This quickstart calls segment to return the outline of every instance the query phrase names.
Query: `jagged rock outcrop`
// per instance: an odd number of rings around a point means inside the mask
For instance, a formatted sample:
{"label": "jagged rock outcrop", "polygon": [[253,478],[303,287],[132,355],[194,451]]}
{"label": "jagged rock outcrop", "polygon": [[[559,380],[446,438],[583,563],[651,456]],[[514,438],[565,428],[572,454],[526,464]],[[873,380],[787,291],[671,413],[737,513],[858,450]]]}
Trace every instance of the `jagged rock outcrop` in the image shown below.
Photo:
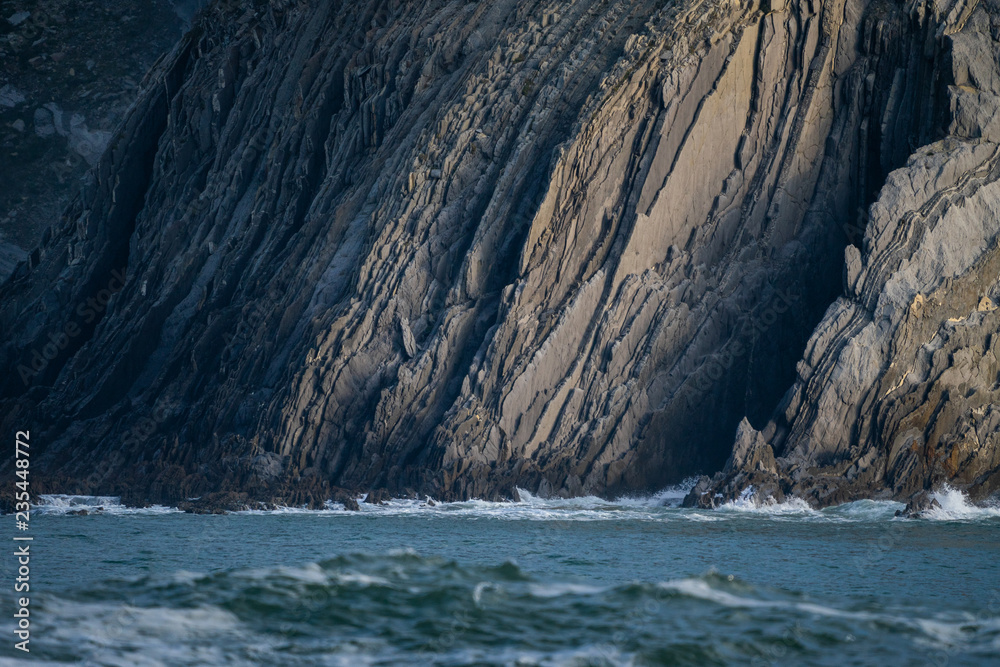
{"label": "jagged rock outcrop", "polygon": [[[330,2],[217,3],[148,77],[146,90],[96,168],[93,182],[1,291],[3,425],[31,425],[39,453],[32,466],[44,489],[115,492],[166,503],[204,494],[313,505],[350,491],[426,492],[439,497],[506,497],[518,486],[548,495],[649,490],[731,461],[725,474],[788,476],[788,458],[767,457],[807,442],[796,425],[834,424],[849,443],[855,422],[814,419],[835,378],[818,367],[834,337],[830,314],[839,307],[871,310],[896,269],[890,256],[938,239],[922,220],[896,245],[888,246],[908,201],[941,187],[985,213],[991,211],[989,121],[965,95],[989,95],[974,54],[953,48],[967,33],[995,39],[993,1],[913,4],[857,0],[638,2]],[[893,169],[947,133],[956,136],[928,157],[939,170],[892,201],[887,183],[867,227],[857,222]],[[929,269],[947,270],[940,301],[981,251],[964,247],[932,264],[915,264],[909,281],[931,299]],[[782,409],[791,427],[755,433],[793,382]],[[865,234],[864,252],[847,249],[852,298],[842,299],[845,247]],[[987,370],[971,353],[963,372],[978,383]],[[910,390],[898,394],[911,413],[928,404]],[[928,360],[927,383],[945,373],[944,360]],[[864,344],[874,363],[888,338]],[[987,233],[969,222],[963,235],[978,242]],[[971,285],[948,308],[986,289]],[[735,453],[731,434],[739,423],[742,443]],[[795,365],[808,340],[806,365]]]}
{"label": "jagged rock outcrop", "polygon": [[[902,168],[891,173],[869,213],[861,246],[846,248],[845,293],[829,309],[807,345],[795,382],[758,438],[780,453],[777,485],[784,491],[823,506],[875,495],[910,501],[909,514],[930,508],[927,491],[945,484],[967,491],[974,499],[984,499],[1000,489],[1000,319],[995,305],[1000,295],[1000,26],[1000,3],[982,2],[908,6],[910,20],[933,28],[934,49],[944,49],[949,69],[942,78],[950,104],[946,139],[919,148]],[[748,488],[729,472],[691,493],[689,503],[714,504]]]}
{"label": "jagged rock outcrop", "polygon": [[[713,508],[724,502],[731,502],[748,493],[754,497],[775,502],[785,501],[784,491],[772,448],[745,418],[738,427],[732,454],[715,481],[703,475],[688,494],[689,502],[703,508]],[[725,485],[718,485],[720,480],[725,480]]]}

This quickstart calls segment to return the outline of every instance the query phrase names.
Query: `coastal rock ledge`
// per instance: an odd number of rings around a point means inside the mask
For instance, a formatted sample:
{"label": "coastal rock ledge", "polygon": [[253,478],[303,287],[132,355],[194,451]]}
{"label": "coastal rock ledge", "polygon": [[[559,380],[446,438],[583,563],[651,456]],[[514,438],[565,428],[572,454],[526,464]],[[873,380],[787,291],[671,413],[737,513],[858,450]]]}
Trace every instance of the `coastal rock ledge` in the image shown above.
{"label": "coastal rock ledge", "polygon": [[1000,0],[613,0],[461,2],[216,1],[179,44],[159,60],[78,197],[0,288],[0,416],[6,433],[30,429],[35,492],[119,494],[126,503],[196,503],[310,505],[358,497],[509,498],[520,488],[545,495],[640,493],[706,473],[686,503],[710,507],[748,493],[801,497],[817,507],[862,498],[909,499],[946,482],[980,501],[999,490],[1000,456]]}

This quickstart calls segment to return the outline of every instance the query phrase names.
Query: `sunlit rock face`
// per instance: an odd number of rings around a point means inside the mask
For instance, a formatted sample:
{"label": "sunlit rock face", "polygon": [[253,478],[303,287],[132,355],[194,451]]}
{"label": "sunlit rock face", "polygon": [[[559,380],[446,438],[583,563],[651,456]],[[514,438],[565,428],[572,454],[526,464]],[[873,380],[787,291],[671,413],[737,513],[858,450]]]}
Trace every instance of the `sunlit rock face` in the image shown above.
{"label": "sunlit rock face", "polygon": [[517,487],[548,495],[615,494],[654,489],[697,473],[726,469],[689,499],[704,503],[741,493],[759,476],[776,493],[797,493],[823,505],[850,496],[905,495],[943,479],[987,492],[998,463],[996,320],[1000,194],[997,173],[998,1],[913,3],[825,0],[777,2],[339,3],[215,4],[151,74],[143,94],[95,167],[94,180],[2,290],[4,426],[31,423],[39,444],[38,475],[51,490],[121,492],[137,501],[176,501],[195,496],[312,504],[351,491],[421,492],[444,498],[511,496]]}

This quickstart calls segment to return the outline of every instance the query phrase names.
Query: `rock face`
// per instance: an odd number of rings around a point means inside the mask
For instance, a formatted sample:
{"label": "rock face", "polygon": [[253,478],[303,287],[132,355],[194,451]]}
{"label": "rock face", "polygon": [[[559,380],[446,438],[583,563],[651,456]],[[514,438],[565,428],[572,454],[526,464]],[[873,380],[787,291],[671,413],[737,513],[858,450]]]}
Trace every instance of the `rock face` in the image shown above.
{"label": "rock face", "polygon": [[[875,495],[909,500],[914,512],[925,509],[927,490],[946,482],[981,500],[1000,489],[1000,314],[994,305],[1000,295],[1000,116],[999,4],[970,3],[949,8],[911,7],[910,20],[930,23],[937,40],[933,49],[947,49],[941,81],[949,102],[944,139],[919,148],[901,169],[892,172],[869,211],[860,245],[846,248],[845,294],[833,303],[808,342],[793,385],[758,438],[780,453],[777,487],[822,506]],[[689,503],[710,504],[733,497],[747,487],[731,473],[723,473],[687,499]]]}
{"label": "rock face", "polygon": [[161,54],[169,50],[183,33],[184,18],[200,5],[200,0],[175,0],[173,11],[167,2],[144,0],[124,3],[111,0],[0,0],[0,184],[0,281],[13,272],[12,258],[21,259],[25,248],[35,248],[43,234],[78,192],[83,178],[104,152],[111,134],[140,92],[138,81]]}
{"label": "rock face", "polygon": [[998,479],[997,292],[1000,189],[997,176],[999,0],[918,2],[843,0],[633,2],[335,3],[216,3],[148,77],[149,84],[95,168],[93,181],[2,289],[4,427],[32,428],[38,483],[49,490],[122,492],[138,501],[176,502],[192,495],[313,504],[354,492],[423,493],[445,498],[512,496],[517,488],[562,495],[652,490],[698,472],[724,470],[701,484],[689,500],[725,498],[754,485],[827,503],[856,496],[905,495],[943,478],[987,494]]}

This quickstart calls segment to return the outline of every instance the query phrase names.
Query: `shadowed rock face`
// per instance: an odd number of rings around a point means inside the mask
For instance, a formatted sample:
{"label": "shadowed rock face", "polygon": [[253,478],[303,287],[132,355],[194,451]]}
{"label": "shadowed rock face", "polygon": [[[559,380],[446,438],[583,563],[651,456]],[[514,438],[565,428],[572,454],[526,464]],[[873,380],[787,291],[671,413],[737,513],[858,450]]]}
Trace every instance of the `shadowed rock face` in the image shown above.
{"label": "shadowed rock face", "polygon": [[[923,429],[920,447],[936,447],[945,422],[954,448],[979,433],[978,462],[998,455],[990,366],[982,351],[995,348],[996,317],[982,298],[998,281],[990,259],[1000,195],[993,190],[996,131],[996,0],[907,4],[835,0],[754,3],[702,2],[288,3],[275,0],[250,6],[216,4],[151,74],[146,90],[95,169],[93,182],[2,290],[4,427],[32,430],[39,490],[126,492],[126,499],[174,502],[191,496],[315,503],[354,490],[418,491],[446,498],[508,496],[517,486],[549,495],[650,490],[699,472],[725,469],[700,499],[741,492],[739,474],[747,464],[788,492],[795,472],[844,463],[882,472],[854,474],[858,494],[908,493],[936,475],[917,448],[883,446],[888,430]],[[960,455],[952,478],[979,486]],[[890,476],[878,455],[899,463]]]}
{"label": "shadowed rock face", "polygon": [[[807,344],[794,383],[761,433],[743,428],[738,438],[779,455],[775,469],[754,469],[737,461],[712,480],[704,479],[688,498],[688,503],[710,506],[734,497],[751,485],[776,498],[790,493],[822,506],[873,496],[921,500],[928,490],[948,483],[981,500],[1000,489],[1000,317],[995,304],[1000,302],[1000,33],[1000,5],[992,1],[944,6],[909,5],[902,19],[929,27],[934,39],[926,44],[923,55],[941,62],[940,85],[949,103],[944,139],[917,149],[903,167],[891,173],[869,211],[863,237],[845,250],[845,294],[831,305]],[[900,80],[904,91],[910,70],[901,70]]]}
{"label": "shadowed rock face", "polygon": [[168,51],[185,31],[185,13],[197,9],[201,0],[158,1],[154,0],[0,0],[0,207],[0,281],[5,280],[28,251],[37,245],[43,234],[76,195],[90,167],[99,160],[111,136],[139,94],[143,75],[163,52]]}

